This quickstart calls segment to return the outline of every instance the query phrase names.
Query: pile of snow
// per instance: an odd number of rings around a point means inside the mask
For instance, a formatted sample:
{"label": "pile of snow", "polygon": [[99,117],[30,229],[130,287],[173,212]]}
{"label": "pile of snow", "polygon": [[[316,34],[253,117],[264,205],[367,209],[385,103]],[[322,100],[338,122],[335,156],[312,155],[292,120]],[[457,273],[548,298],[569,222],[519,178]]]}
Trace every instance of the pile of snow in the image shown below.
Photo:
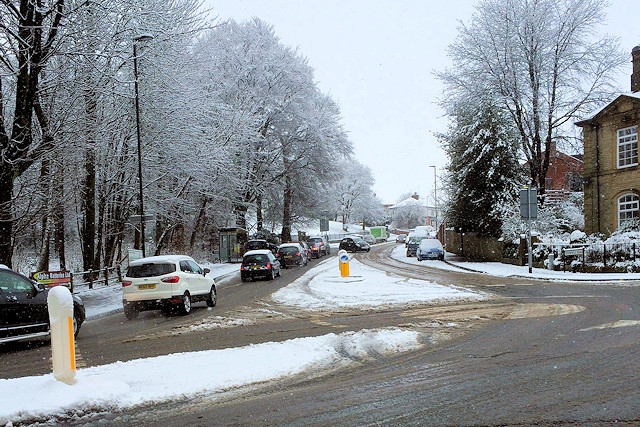
{"label": "pile of snow", "polygon": [[274,293],[271,298],[278,303],[297,306],[302,309],[311,310],[321,310],[347,308],[369,309],[373,307],[404,304],[423,303],[432,303],[448,301],[479,300],[488,298],[487,294],[453,286],[444,286],[427,281],[392,275],[367,266],[354,259],[349,262],[350,277],[341,277],[337,259],[330,259],[323,262],[296,280],[288,286]]}
{"label": "pile of snow", "polygon": [[[59,418],[80,417],[87,414],[127,409],[139,405],[207,395],[212,397],[237,387],[253,385],[294,375],[310,370],[315,373],[369,358],[369,354],[388,354],[417,349],[420,345],[418,332],[395,329],[391,330],[368,330],[294,339],[279,343],[267,343],[231,349],[171,354],[159,357],[121,362],[78,370],[75,385],[69,385],[55,380],[52,374],[30,377],[0,380],[0,425],[48,421],[52,422]],[[175,374],[176,366],[188,366],[191,371],[200,374],[187,376]]]}

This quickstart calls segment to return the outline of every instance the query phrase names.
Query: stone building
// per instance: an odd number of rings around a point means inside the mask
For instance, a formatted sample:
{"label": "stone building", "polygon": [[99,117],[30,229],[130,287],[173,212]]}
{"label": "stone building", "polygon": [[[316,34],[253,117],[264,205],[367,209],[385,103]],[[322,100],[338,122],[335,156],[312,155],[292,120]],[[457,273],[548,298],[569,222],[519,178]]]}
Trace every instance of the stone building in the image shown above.
{"label": "stone building", "polygon": [[638,166],[638,125],[640,121],[640,46],[636,46],[632,51],[632,59],[631,92],[621,94],[608,104],[585,119],[575,124],[582,128],[584,149],[584,202],[585,230],[586,234],[597,233],[611,234],[628,221],[638,221],[640,209],[640,170]]}

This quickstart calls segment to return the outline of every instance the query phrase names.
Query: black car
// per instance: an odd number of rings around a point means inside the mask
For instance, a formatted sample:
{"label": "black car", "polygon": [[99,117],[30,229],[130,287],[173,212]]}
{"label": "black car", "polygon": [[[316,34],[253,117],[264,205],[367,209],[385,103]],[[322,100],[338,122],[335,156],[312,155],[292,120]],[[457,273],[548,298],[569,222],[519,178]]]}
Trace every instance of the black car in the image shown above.
{"label": "black car", "polygon": [[308,263],[308,254],[306,250],[299,243],[295,243],[286,243],[279,246],[278,251],[276,255],[280,261],[283,268],[287,268],[290,266],[306,266]]}
{"label": "black car", "polygon": [[360,238],[356,237],[346,237],[341,240],[339,247],[340,250],[345,250],[348,252],[369,252],[370,248],[370,245]]}
{"label": "black car", "polygon": [[406,252],[406,256],[409,257],[416,256],[416,253],[419,245],[422,240],[426,238],[425,236],[411,236],[406,242],[406,246],[407,248]]}
{"label": "black car", "polygon": [[241,280],[244,282],[251,279],[264,278],[272,280],[281,275],[281,266],[279,261],[271,251],[267,249],[251,250],[244,254],[242,263],[240,268]]}
{"label": "black car", "polygon": [[[21,274],[13,271],[4,266],[0,266],[0,344],[27,339],[38,339],[48,337],[50,329],[47,301],[48,288]],[[80,328],[85,319],[85,308],[80,297],[72,295],[74,305],[73,318],[74,336],[78,335]]]}
{"label": "black car", "polygon": [[278,246],[263,239],[254,239],[246,242],[244,246],[245,251],[257,250],[262,249],[268,249],[274,254],[277,252]]}

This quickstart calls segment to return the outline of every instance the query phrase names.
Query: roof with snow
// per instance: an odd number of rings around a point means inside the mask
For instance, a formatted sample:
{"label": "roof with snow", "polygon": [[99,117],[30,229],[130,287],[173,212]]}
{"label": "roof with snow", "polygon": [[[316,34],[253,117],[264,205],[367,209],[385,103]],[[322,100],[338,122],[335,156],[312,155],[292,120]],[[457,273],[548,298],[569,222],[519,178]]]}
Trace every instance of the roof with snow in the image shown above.
{"label": "roof with snow", "polygon": [[620,98],[626,97],[636,99],[640,99],[640,92],[626,92],[620,94],[613,100],[599,109],[591,113],[591,115],[575,123],[576,126],[582,127],[590,123],[611,106],[617,102]]}

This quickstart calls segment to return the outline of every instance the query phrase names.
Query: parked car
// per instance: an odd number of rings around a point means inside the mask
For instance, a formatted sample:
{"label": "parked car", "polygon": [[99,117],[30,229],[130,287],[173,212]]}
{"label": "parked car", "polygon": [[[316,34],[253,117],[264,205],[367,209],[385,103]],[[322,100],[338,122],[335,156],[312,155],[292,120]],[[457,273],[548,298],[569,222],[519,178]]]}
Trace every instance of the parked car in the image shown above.
{"label": "parked car", "polygon": [[308,241],[311,246],[311,242],[314,242],[319,245],[320,252],[324,255],[329,255],[330,253],[330,247],[329,243],[327,239],[321,236],[312,236],[314,237],[310,237],[309,236]]}
{"label": "parked car", "polygon": [[431,259],[444,260],[444,249],[442,243],[437,239],[422,239],[419,244],[416,253],[417,260],[420,261],[427,259]]}
{"label": "parked car", "polygon": [[131,262],[122,280],[124,313],[127,319],[133,319],[137,317],[140,311],[160,309],[167,313],[176,307],[182,315],[190,314],[192,303],[205,301],[209,307],[214,307],[217,302],[217,291],[215,280],[207,275],[210,270],[199,265],[191,257],[184,255],[167,255],[143,258]]}
{"label": "parked car", "polygon": [[406,239],[407,236],[404,234],[398,234],[396,238],[396,243],[405,243]]}
{"label": "parked car", "polygon": [[369,252],[370,248],[370,245],[360,238],[356,237],[344,237],[341,241],[339,247],[340,250],[345,250],[348,252]]}
{"label": "parked car", "polygon": [[422,239],[426,239],[426,237],[422,236],[410,236],[406,242],[406,248],[407,246],[406,255],[408,257],[415,256],[416,254],[417,249]]}
{"label": "parked car", "polygon": [[264,278],[272,280],[281,275],[281,264],[274,254],[269,249],[260,249],[258,250],[253,250],[245,253],[240,267],[241,279],[244,282],[251,279]]}
{"label": "parked car", "polygon": [[[0,264],[0,343],[6,343],[16,341],[32,339],[40,339],[48,337],[50,333],[50,323],[47,302],[48,289],[43,285]],[[73,303],[73,331],[76,338],[86,317],[85,307],[81,299],[76,295],[72,295]]]}
{"label": "parked car", "polygon": [[279,246],[278,251],[276,255],[279,260],[282,267],[286,268],[290,266],[300,266],[307,265],[308,261],[307,253],[305,249],[298,243],[286,243]]}
{"label": "parked car", "polygon": [[262,249],[266,249],[271,250],[274,255],[277,251],[278,246],[263,239],[254,239],[246,242],[244,246],[245,251],[248,251]]}

